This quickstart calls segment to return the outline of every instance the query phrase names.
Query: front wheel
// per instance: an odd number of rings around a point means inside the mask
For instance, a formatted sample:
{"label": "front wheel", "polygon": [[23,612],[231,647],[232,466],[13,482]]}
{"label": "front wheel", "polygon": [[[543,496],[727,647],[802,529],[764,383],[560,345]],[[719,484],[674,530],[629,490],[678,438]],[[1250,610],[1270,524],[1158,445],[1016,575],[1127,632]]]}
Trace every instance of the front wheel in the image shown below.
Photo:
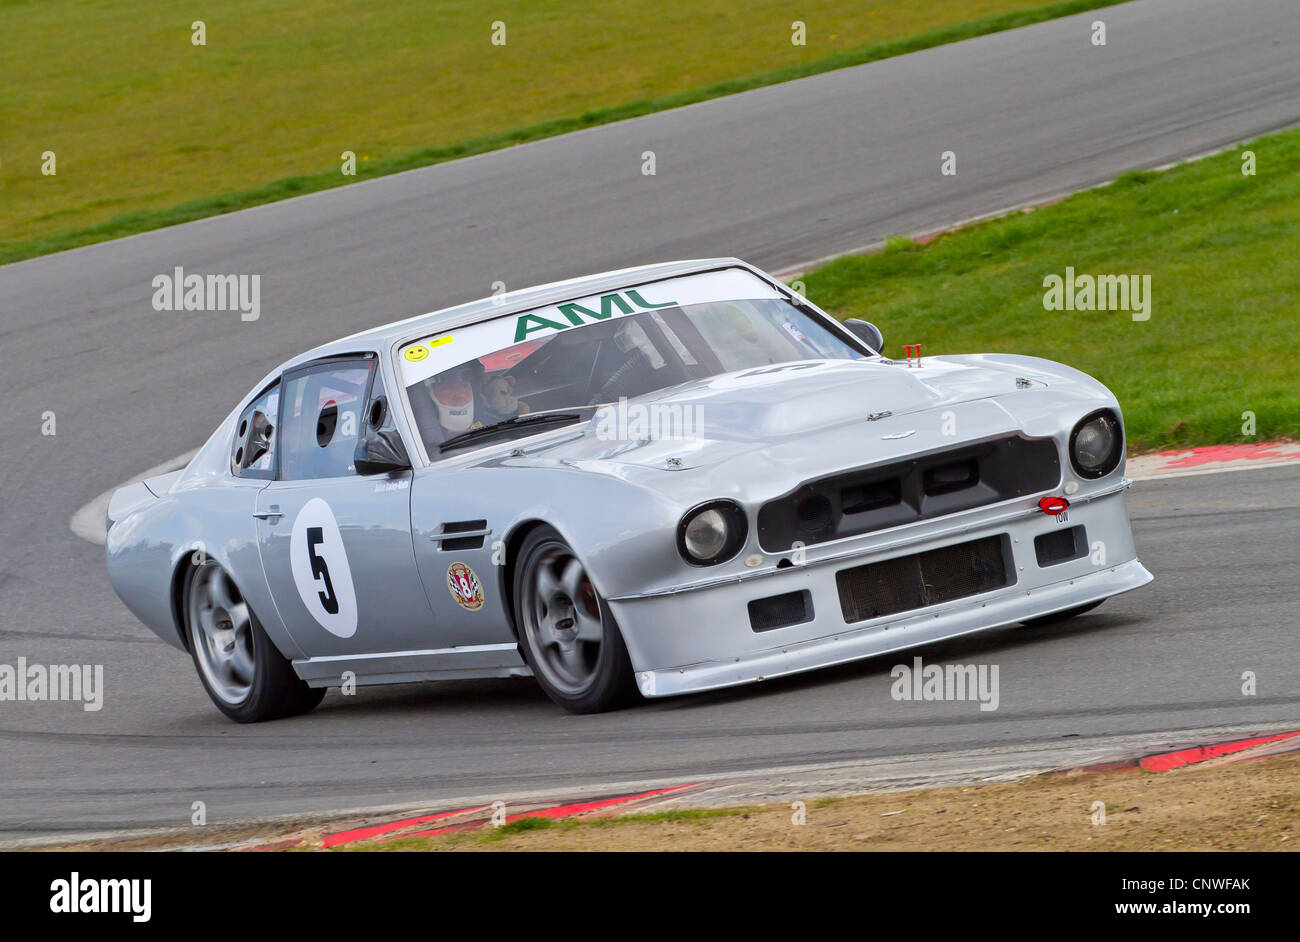
{"label": "front wheel", "polygon": [[632,668],[621,633],[607,604],[600,598],[581,561],[555,530],[543,525],[529,534],[521,548],[514,581],[514,597],[521,647],[538,683],[552,700],[571,713],[596,713],[623,706],[636,697]]}
{"label": "front wheel", "polygon": [[202,684],[217,708],[231,719],[243,723],[259,722],[308,712],[323,699],[325,688],[311,688],[298,677],[289,663],[274,646],[225,569],[210,559],[188,573],[185,594],[186,625],[190,650]]}

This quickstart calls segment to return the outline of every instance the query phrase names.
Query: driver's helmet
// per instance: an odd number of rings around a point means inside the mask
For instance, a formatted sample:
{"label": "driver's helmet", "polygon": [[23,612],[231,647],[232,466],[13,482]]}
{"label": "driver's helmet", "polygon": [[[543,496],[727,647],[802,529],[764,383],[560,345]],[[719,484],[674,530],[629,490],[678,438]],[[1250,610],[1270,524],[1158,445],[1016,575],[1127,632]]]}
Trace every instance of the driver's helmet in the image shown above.
{"label": "driver's helmet", "polygon": [[434,376],[432,384],[432,397],[437,408],[440,425],[449,433],[459,433],[470,429],[475,422],[476,372],[473,368],[474,364],[463,364]]}

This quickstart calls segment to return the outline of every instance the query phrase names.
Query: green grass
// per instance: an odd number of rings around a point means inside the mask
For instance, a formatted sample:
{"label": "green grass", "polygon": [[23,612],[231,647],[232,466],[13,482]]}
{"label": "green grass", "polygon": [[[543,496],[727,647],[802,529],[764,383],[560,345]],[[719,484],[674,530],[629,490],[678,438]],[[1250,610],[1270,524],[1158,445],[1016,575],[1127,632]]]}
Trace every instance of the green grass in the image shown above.
{"label": "green grass", "polygon": [[[859,316],[881,327],[889,353],[902,357],[901,344],[921,342],[923,354],[991,352],[1031,354],[1069,363],[1103,381],[1118,397],[1125,413],[1130,450],[1300,437],[1300,360],[1295,349],[1300,330],[1300,131],[1289,131],[1162,173],[1132,173],[1103,188],[1077,194],[1059,204],[983,223],[919,245],[892,240],[888,252],[839,259],[802,276],[808,297],[840,317]],[[1128,313],[1044,310],[1044,277],[1063,274],[1069,265],[1079,274],[1150,274],[1153,302],[1149,321],[1134,321]],[[1243,176],[1241,152],[1247,148],[1257,155],[1257,176]],[[1256,414],[1256,435],[1243,436],[1243,412]]]}
{"label": "green grass", "polygon": [[564,826],[569,828],[584,827],[606,828],[639,823],[655,823],[708,820],[713,818],[741,816],[764,813],[767,809],[747,807],[694,809],[677,809],[654,812],[635,813],[597,818],[573,818],[564,820]]}
{"label": "green grass", "polygon": [[493,843],[522,832],[556,828],[566,831],[582,828],[608,828],[640,823],[656,824],[669,822],[700,821],[711,819],[764,813],[767,809],[746,806],[730,808],[695,809],[675,809],[656,812],[634,813],[607,817],[585,818],[580,817],[559,819],[532,817],[519,818],[498,828],[488,827],[432,837],[412,837],[380,842],[366,842],[351,846],[336,848],[338,852],[363,851],[419,852],[438,847]]}
{"label": "green grass", "polygon": [[512,835],[529,831],[547,829],[557,827],[557,823],[554,819],[539,817],[524,817],[484,832],[484,840],[501,840]]}
{"label": "green grass", "polygon": [[[0,264],[217,214],[1092,9],[1121,0],[1072,0],[1043,6],[1040,0],[864,0],[805,0],[794,10],[778,0],[753,0],[739,16],[731,0],[668,0],[654,5],[627,0],[552,0],[545,4],[505,0],[486,10],[473,0],[429,4],[418,0],[247,0],[191,9],[144,0],[0,0],[0,60],[10,65],[0,106]],[[207,46],[193,47],[189,25],[198,18],[207,24]],[[340,154],[356,152],[357,176],[341,175]],[[506,22],[506,46],[490,45],[491,23]],[[791,22],[806,22],[807,45],[791,44]],[[55,152],[58,175],[41,175],[41,154]]]}

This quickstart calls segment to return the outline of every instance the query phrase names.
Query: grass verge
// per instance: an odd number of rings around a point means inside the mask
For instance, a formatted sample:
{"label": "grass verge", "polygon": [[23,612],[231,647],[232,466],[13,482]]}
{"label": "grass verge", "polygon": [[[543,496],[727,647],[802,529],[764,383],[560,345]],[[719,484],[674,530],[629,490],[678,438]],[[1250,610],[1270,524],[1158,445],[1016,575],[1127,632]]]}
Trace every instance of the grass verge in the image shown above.
{"label": "grass verge", "polygon": [[766,813],[766,808],[745,806],[728,808],[680,809],[604,816],[553,818],[523,817],[496,828],[483,828],[459,831],[431,837],[413,837],[382,841],[369,841],[337,848],[339,852],[400,851],[424,851],[432,849],[472,849],[506,842],[516,836],[542,831],[555,831],[566,834],[578,830],[588,831],[623,827],[628,825],[697,824],[721,818],[738,817],[747,820],[749,816]]}
{"label": "grass verge", "polygon": [[[208,14],[205,46],[193,46],[190,14],[161,15],[147,0],[0,1],[0,59],[24,62],[24,81],[0,100],[0,183],[7,209],[0,221],[0,264],[203,218],[339,186],[1111,5],[1122,0],[1069,0],[1043,6],[1039,0],[864,0],[847,13],[836,0],[807,0],[798,11],[808,30],[806,46],[792,44],[792,16],[778,0],[758,0],[737,18],[726,0],[674,0],[649,7],[625,0],[591,4],[562,0],[544,7],[506,0],[489,17],[468,0],[433,7],[410,0],[378,5],[357,0],[327,4],[314,0],[243,0]],[[506,22],[506,46],[490,45],[491,22]],[[357,154],[355,177],[339,172],[343,150]],[[56,154],[56,175],[40,173],[46,150]]]}
{"label": "grass verge", "polygon": [[[1096,377],[1114,391],[1124,408],[1130,451],[1300,437],[1300,371],[1294,344],[1300,327],[1300,131],[1287,131],[1169,171],[1129,173],[1108,186],[1074,195],[1060,203],[971,226],[920,245],[893,239],[881,253],[840,258],[802,276],[808,296],[836,316],[865,318],[882,328],[888,351],[902,357],[901,344],[921,342],[923,354],[990,352],[1029,354],[1063,361]],[[1065,274],[1069,266],[1079,275],[1132,274],[1150,277],[1152,303],[1149,320],[1135,321],[1128,312],[1045,310],[1045,277]],[[1243,175],[1245,150],[1255,153],[1256,175]]]}
{"label": "grass verge", "polygon": [[1292,850],[1300,848],[1300,754],[1221,765],[1205,764],[1159,773],[1132,771],[1044,776],[1015,783],[875,794],[804,803],[805,824],[797,825],[791,805],[566,821],[506,833],[468,832],[399,841],[357,849],[490,851],[821,850],[972,851],[983,850],[1124,851],[1147,850]]}

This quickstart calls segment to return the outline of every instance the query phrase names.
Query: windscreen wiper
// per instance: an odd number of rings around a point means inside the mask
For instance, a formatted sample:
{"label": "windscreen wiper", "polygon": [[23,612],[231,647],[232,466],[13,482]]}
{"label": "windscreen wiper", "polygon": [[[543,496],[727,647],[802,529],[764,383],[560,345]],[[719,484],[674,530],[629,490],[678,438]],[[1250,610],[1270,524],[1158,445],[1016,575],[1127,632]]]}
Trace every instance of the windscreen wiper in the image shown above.
{"label": "windscreen wiper", "polygon": [[520,415],[495,423],[466,431],[450,438],[439,444],[439,451],[444,453],[448,450],[493,434],[529,425],[562,424],[583,420],[584,416],[577,412],[543,412]]}

